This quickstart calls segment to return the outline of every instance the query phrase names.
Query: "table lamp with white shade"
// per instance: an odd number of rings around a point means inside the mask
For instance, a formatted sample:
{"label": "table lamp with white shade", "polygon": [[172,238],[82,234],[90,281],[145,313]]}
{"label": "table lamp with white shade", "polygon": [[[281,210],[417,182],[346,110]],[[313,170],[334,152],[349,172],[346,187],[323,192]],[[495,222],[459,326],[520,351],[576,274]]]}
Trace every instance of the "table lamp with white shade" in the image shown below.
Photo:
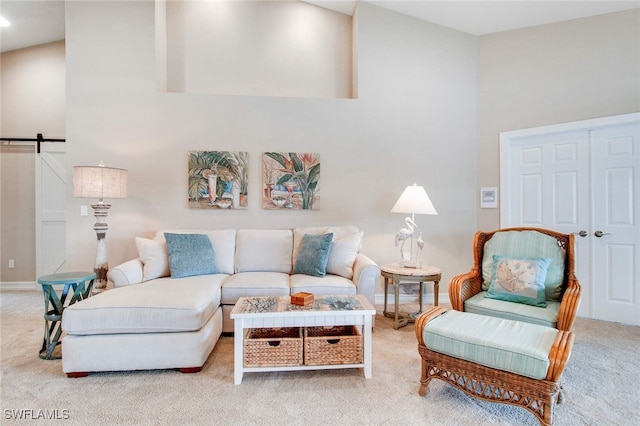
{"label": "table lamp with white shade", "polygon": [[[415,220],[415,214],[424,214],[437,215],[437,212],[432,203],[423,186],[419,186],[415,184],[407,186],[391,210],[392,213],[400,213],[411,214],[411,217],[406,217],[405,220],[406,227],[399,230],[395,237],[395,242],[396,248],[400,243],[400,250],[401,258],[400,265],[404,267],[409,267],[418,268],[422,266],[419,258],[414,258],[413,243],[413,236],[417,227]],[[405,241],[410,238],[411,242],[410,257],[408,261],[405,258],[403,249]],[[424,244],[421,237],[419,239],[419,253]]]}
{"label": "table lamp with white shade", "polygon": [[74,166],[74,177],[73,181],[74,189],[73,197],[90,198],[98,198],[98,203],[90,205],[94,210],[96,221],[93,228],[97,235],[97,246],[94,270],[96,277],[93,288],[98,292],[105,290],[107,286],[107,279],[108,265],[106,243],[106,232],[108,228],[106,220],[111,204],[105,203],[104,198],[127,198],[127,170],[118,168],[105,167],[104,163],[100,162],[99,166]]}

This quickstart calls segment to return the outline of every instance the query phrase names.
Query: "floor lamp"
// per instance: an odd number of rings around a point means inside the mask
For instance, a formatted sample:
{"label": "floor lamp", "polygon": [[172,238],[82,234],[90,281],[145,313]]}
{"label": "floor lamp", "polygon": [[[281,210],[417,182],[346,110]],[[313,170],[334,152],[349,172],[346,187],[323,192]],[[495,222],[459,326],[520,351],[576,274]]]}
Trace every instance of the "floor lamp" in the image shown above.
{"label": "floor lamp", "polygon": [[[391,210],[392,213],[400,213],[411,214],[411,217],[406,217],[405,220],[406,227],[399,230],[395,238],[395,246],[400,245],[400,251],[401,257],[400,266],[404,267],[421,268],[421,262],[419,258],[414,258],[413,253],[413,235],[417,226],[415,222],[415,214],[426,214],[437,215],[437,212],[432,203],[423,186],[419,186],[415,185],[407,186]],[[404,244],[405,240],[411,238],[410,260],[406,260],[403,251]],[[419,254],[424,244],[420,237],[418,242],[419,246]]]}
{"label": "floor lamp", "polygon": [[111,204],[104,203],[104,198],[127,198],[127,170],[116,168],[105,167],[104,163],[100,162],[99,166],[74,166],[74,197],[89,198],[99,198],[98,204],[90,204],[94,211],[96,222],[93,227],[97,236],[97,246],[94,270],[96,277],[93,288],[97,292],[105,291],[107,285],[107,279],[108,265],[106,243],[106,232],[108,228],[106,220]]}

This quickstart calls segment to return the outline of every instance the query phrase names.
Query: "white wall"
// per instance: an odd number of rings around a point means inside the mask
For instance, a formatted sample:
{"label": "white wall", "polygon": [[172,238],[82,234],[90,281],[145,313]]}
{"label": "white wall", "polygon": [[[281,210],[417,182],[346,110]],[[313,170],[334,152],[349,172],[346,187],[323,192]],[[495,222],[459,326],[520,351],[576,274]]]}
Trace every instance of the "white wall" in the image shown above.
{"label": "white wall", "polygon": [[[67,2],[67,128],[68,164],[91,164],[103,159],[107,165],[129,169],[129,199],[114,201],[108,221],[111,227],[107,236],[111,265],[136,257],[134,235],[148,235],[161,227],[184,228],[276,228],[329,224],[354,224],[366,232],[362,250],[380,264],[397,260],[398,254],[392,240],[403,219],[401,215],[391,214],[390,209],[406,185],[417,183],[425,186],[440,215],[416,218],[426,241],[424,260],[443,269],[443,289],[453,275],[468,270],[471,261],[470,242],[476,227],[476,140],[476,44],[475,37],[361,3],[357,21],[359,99],[284,98],[155,92],[154,2]],[[187,151],[204,150],[248,150],[250,157],[249,209],[245,211],[188,210],[186,198]],[[265,151],[320,152],[322,163],[322,210],[310,212],[268,211],[260,209],[260,154]],[[78,217],[78,206],[89,201],[71,198],[71,187],[68,191],[68,269],[85,269],[93,265],[94,233],[91,218]]]}
{"label": "white wall", "polygon": [[[540,126],[622,114],[640,111],[640,10],[634,10],[609,14],[483,36],[478,39],[478,186],[499,186],[499,133],[503,132]],[[499,228],[499,214],[497,210],[480,210],[477,227],[486,231]]]}
{"label": "white wall", "polygon": [[203,93],[237,95],[347,98],[351,97],[352,69],[351,64],[352,28],[350,16],[298,1],[288,2],[171,1],[166,4],[167,84],[169,92]]}

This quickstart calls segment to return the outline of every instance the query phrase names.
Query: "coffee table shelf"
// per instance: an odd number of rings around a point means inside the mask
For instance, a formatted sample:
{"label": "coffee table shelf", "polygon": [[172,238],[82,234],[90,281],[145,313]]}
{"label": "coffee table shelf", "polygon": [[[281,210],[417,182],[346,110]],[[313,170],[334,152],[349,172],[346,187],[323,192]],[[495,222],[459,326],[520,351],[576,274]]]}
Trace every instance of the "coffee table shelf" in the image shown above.
{"label": "coffee table shelf", "polygon": [[[372,325],[375,309],[364,296],[359,295],[339,296],[317,296],[312,304],[306,306],[292,305],[288,296],[278,297],[244,297],[239,299],[231,313],[231,317],[234,321],[234,384],[241,384],[244,372],[262,372],[330,369],[362,368],[367,379],[372,377]],[[243,364],[245,330],[251,328],[306,327],[338,326],[353,325],[361,328],[363,339],[363,363],[352,364],[247,367]]]}

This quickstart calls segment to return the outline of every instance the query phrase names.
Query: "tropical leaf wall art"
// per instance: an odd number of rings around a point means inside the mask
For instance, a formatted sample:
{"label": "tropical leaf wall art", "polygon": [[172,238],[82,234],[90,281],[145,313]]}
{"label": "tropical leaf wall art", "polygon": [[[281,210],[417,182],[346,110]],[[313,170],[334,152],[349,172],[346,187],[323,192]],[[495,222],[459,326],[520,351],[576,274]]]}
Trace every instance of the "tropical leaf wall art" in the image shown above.
{"label": "tropical leaf wall art", "polygon": [[262,159],[263,165],[263,209],[288,209],[319,210],[320,155],[316,153],[297,153],[265,152]]}
{"label": "tropical leaf wall art", "polygon": [[190,208],[231,209],[246,209],[248,194],[248,153],[237,151],[190,151],[188,163],[188,202]]}

